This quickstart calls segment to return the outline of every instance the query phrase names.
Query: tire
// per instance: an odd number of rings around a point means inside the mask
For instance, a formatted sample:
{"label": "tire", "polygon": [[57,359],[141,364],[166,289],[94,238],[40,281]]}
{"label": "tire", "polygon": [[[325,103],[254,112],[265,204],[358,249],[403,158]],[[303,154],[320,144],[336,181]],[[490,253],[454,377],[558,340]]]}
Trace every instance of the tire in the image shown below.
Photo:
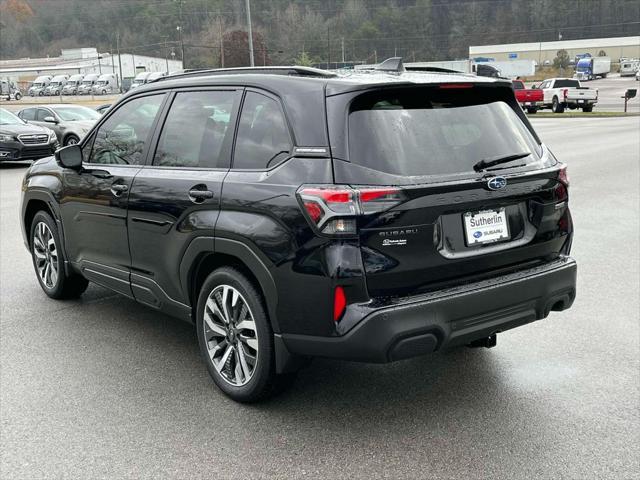
{"label": "tire", "polygon": [[79,143],[79,137],[73,134],[70,134],[64,139],[63,144],[64,146],[73,145]]}
{"label": "tire", "polygon": [[582,108],[582,110],[583,112],[588,113],[593,111],[593,105],[589,105]]}
{"label": "tire", "polygon": [[44,96],[44,92],[43,91],[39,91],[41,92],[38,92],[38,96]]}
{"label": "tire", "polygon": [[18,101],[22,98],[22,95],[20,93],[16,93],[15,96],[15,100]]}
{"label": "tire", "polygon": [[222,267],[209,274],[202,287],[198,299],[196,317],[196,327],[201,354],[209,372],[215,383],[226,395],[238,402],[253,402],[265,399],[282,388],[290,377],[276,375],[273,334],[265,308],[262,296],[255,287],[239,270],[229,267]]}
{"label": "tire", "polygon": [[67,275],[65,271],[60,239],[55,221],[47,212],[39,211],[35,215],[30,228],[30,246],[33,264],[37,279],[45,294],[54,299],[66,299],[79,297],[88,288],[88,281],[79,275]]}
{"label": "tire", "polygon": [[556,96],[554,96],[552,102],[552,109],[553,113],[563,113],[564,111],[564,106],[561,104]]}
{"label": "tire", "polygon": [[531,114],[535,114],[537,113],[537,109],[535,108],[528,108],[527,111],[527,113]]}
{"label": "tire", "polygon": [[101,93],[102,95],[106,95],[107,94],[106,90],[103,89]]}

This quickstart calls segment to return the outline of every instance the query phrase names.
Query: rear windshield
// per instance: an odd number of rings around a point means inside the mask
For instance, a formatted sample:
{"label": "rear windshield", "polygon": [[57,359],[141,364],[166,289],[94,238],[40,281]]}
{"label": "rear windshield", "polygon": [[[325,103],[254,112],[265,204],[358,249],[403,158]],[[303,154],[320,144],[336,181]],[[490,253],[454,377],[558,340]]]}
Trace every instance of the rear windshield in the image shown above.
{"label": "rear windshield", "polygon": [[482,99],[491,100],[487,96],[460,89],[442,90],[430,88],[393,91],[362,95],[352,105],[349,117],[349,162],[389,174],[407,176],[455,175],[474,172],[473,166],[481,160],[529,152],[531,155],[513,162],[502,164],[498,168],[540,167],[542,149],[512,108],[503,101],[491,101],[482,104]]}
{"label": "rear windshield", "polygon": [[572,88],[579,87],[580,85],[579,81],[577,80],[566,79],[564,80],[556,80],[554,84],[554,88]]}

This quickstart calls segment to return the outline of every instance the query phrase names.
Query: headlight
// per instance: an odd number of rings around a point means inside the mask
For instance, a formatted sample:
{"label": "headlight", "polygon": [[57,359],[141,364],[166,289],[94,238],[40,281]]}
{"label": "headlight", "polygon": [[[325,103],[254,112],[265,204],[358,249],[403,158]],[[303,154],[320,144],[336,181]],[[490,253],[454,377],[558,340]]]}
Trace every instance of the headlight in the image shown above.
{"label": "headlight", "polygon": [[0,134],[0,142],[10,142],[14,140],[13,136],[12,135]]}
{"label": "headlight", "polygon": [[56,134],[52,129],[49,133],[49,140],[52,141],[57,139]]}

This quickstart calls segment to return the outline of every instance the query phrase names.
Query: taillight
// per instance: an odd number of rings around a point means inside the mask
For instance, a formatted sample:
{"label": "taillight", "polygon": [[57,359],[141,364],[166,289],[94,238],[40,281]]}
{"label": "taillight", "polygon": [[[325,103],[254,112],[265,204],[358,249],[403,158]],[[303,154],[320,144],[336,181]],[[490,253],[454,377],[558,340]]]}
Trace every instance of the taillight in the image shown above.
{"label": "taillight", "polygon": [[567,165],[563,165],[559,171],[558,177],[558,181],[565,185],[567,188],[570,184],[567,171]]}
{"label": "taillight", "polygon": [[346,297],[343,286],[336,286],[334,293],[334,301],[333,318],[335,322],[338,322],[342,317],[346,308]]}
{"label": "taillight", "polygon": [[557,179],[558,183],[555,189],[555,197],[557,202],[566,201],[568,198],[568,193],[569,181],[567,173],[567,165],[563,165],[559,170]]}
{"label": "taillight", "polygon": [[330,235],[354,235],[357,231],[357,217],[387,210],[400,203],[404,200],[404,195],[401,189],[390,187],[371,187],[353,188],[346,186],[338,186],[328,185],[326,186],[302,187],[297,193],[308,218],[320,232]]}
{"label": "taillight", "polygon": [[568,89],[564,89],[563,92],[563,96],[565,100],[566,100],[568,93]]}

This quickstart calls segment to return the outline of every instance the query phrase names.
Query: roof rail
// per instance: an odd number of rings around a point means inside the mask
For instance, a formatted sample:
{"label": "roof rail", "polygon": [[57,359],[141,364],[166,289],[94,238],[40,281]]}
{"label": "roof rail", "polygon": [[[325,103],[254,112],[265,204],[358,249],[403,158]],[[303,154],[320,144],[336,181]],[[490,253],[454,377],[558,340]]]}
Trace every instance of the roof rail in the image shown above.
{"label": "roof rail", "polygon": [[207,69],[199,69],[185,70],[179,73],[170,74],[154,81],[168,80],[178,78],[206,76],[246,74],[262,74],[290,76],[311,77],[332,78],[338,76],[335,73],[315,68],[296,66],[263,66],[261,67],[245,67],[229,68]]}
{"label": "roof rail", "polygon": [[422,71],[427,72],[446,73],[450,73],[463,74],[464,72],[454,70],[445,68],[438,67],[422,66],[410,66],[406,67],[406,71],[415,72],[420,72]]}

